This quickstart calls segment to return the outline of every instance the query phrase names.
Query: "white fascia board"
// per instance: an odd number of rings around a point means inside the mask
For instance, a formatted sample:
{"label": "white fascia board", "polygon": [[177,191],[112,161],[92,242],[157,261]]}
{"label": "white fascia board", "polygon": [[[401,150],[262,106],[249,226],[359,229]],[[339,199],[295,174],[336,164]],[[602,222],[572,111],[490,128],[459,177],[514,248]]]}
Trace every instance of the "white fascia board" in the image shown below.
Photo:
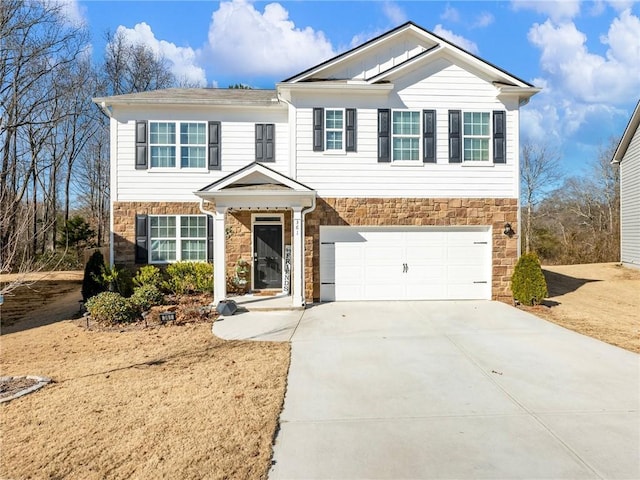
{"label": "white fascia board", "polygon": [[259,173],[279,184],[283,185],[289,188],[294,192],[313,192],[313,190],[306,186],[277,172],[267,168],[257,162],[249,168],[238,171],[228,176],[217,183],[213,184],[211,190],[201,191],[198,193],[222,193],[221,190],[238,182],[254,173]]}
{"label": "white fascia board", "polygon": [[323,81],[318,82],[300,83],[291,84],[289,83],[278,83],[276,86],[279,94],[287,101],[291,101],[291,94],[299,92],[302,93],[322,93],[329,92],[333,93],[360,94],[387,96],[394,88],[393,83],[373,84],[359,82],[355,83]]}
{"label": "white fascia board", "polygon": [[313,205],[316,195],[315,191],[311,192],[279,191],[276,192],[255,190],[238,192],[229,191],[217,192],[194,192],[195,195],[204,200],[215,203],[216,207],[223,207],[237,209],[280,209],[296,207],[304,208]]}

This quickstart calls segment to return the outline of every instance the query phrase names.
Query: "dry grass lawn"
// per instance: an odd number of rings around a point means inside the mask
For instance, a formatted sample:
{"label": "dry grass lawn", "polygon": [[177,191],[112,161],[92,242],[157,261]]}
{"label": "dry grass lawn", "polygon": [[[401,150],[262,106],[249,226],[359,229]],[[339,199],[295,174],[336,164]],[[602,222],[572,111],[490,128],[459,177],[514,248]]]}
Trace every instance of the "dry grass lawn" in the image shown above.
{"label": "dry grass lawn", "polygon": [[543,270],[548,283],[549,297],[545,306],[527,308],[530,312],[564,327],[640,354],[640,270],[626,268],[614,263],[605,264],[589,264],[558,266],[544,266]]}
{"label": "dry grass lawn", "polygon": [[1,375],[37,374],[53,378],[55,383],[33,393],[0,406],[2,444],[0,479],[45,479],[256,479],[265,478],[270,464],[271,446],[284,396],[289,359],[289,344],[234,341],[222,341],[211,334],[210,323],[160,327],[126,332],[89,331],[72,321],[64,321],[1,336]]}

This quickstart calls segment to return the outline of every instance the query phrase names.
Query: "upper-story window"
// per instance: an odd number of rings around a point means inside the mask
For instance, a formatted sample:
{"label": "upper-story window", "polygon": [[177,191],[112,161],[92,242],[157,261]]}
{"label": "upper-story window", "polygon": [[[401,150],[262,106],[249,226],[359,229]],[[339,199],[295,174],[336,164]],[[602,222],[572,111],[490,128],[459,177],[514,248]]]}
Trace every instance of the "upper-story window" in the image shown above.
{"label": "upper-story window", "polygon": [[463,112],[463,161],[490,161],[490,139],[491,137],[490,112]]}
{"label": "upper-story window", "polygon": [[420,139],[421,135],[420,120],[420,111],[392,111],[392,161],[416,161],[420,160]]}
{"label": "upper-story window", "polygon": [[327,151],[344,151],[344,109],[325,109],[325,146]]}
{"label": "upper-story window", "polygon": [[312,135],[313,151],[319,152],[323,151],[337,153],[356,152],[357,138],[356,132],[357,122],[357,112],[355,108],[329,108],[317,107],[312,109]]}
{"label": "upper-story window", "polygon": [[206,150],[207,146],[206,123],[202,122],[149,122],[149,135],[150,167],[155,168],[175,168],[177,164],[177,157],[178,151],[180,156],[179,168],[206,168]]}

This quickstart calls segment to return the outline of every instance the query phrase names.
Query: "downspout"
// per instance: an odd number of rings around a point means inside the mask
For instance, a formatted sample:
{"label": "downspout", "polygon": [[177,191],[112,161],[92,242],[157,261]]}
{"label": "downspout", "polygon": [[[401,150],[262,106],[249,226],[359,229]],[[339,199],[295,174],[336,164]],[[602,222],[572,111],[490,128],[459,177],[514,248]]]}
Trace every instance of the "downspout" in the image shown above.
{"label": "downspout", "polygon": [[[199,206],[199,210],[206,215],[210,215],[211,217],[215,219],[215,213],[207,210],[204,207],[204,201],[206,201],[202,198],[200,198]],[[212,292],[212,296],[215,297],[215,294],[213,290]],[[213,289],[215,290],[215,283],[214,281]],[[214,261],[213,261],[215,264],[215,257],[214,255]],[[214,241],[215,243],[215,239],[214,237]],[[212,234],[213,236],[213,231]]]}

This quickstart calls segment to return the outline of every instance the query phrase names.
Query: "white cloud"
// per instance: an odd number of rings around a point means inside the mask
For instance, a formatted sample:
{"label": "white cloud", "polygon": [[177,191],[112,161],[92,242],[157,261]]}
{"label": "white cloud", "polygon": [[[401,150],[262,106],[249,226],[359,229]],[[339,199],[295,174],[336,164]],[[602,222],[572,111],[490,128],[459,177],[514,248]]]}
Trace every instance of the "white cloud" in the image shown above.
{"label": "white cloud", "polygon": [[450,30],[443,28],[441,24],[437,24],[433,30],[433,33],[470,52],[474,54],[479,54],[479,49],[475,43],[461,36],[454,33]]}
{"label": "white cloud", "polygon": [[602,126],[616,123],[629,115],[627,108],[630,101],[635,102],[640,88],[640,76],[637,69],[640,64],[640,45],[638,38],[640,18],[625,10],[612,21],[606,34],[600,37],[600,42],[609,47],[603,56],[590,52],[587,46],[588,37],[571,22],[555,23],[549,20],[542,24],[534,24],[528,34],[529,41],[541,50],[540,62],[543,78],[534,79],[533,83],[545,89],[533,98],[530,105],[523,109],[522,121],[523,135],[546,141],[553,138],[566,141],[573,134],[588,135],[594,143],[601,141]]}
{"label": "white cloud", "polygon": [[45,0],[45,3],[48,3],[56,7],[60,8],[60,13],[69,24],[73,26],[81,26],[86,25],[87,21],[86,16],[86,8],[79,5],[77,0]]}
{"label": "white cloud", "polygon": [[246,0],[234,0],[221,2],[218,10],[213,13],[208,35],[208,43],[201,53],[204,60],[226,74],[265,76],[273,75],[286,76],[303,70],[330,58],[336,54],[330,42],[321,31],[314,31],[311,27],[299,28],[288,18],[288,11],[278,3],[267,4],[262,13]]}
{"label": "white cloud", "polygon": [[627,10],[612,22],[607,35],[601,38],[601,42],[610,46],[605,57],[590,53],[586,45],[587,37],[571,22],[556,25],[548,20],[543,24],[534,24],[528,35],[529,40],[541,50],[541,68],[548,74],[551,83],[568,95],[585,102],[622,103],[635,96],[640,89],[640,75],[634,75],[640,64],[640,46],[637,35],[640,30],[640,19]]}
{"label": "white cloud", "polygon": [[549,0],[512,0],[512,5],[515,10],[526,9],[535,11],[538,13],[549,16],[552,20],[557,21],[569,19],[573,18],[580,13],[580,0],[557,0],[553,1]]}
{"label": "white cloud", "polygon": [[117,33],[122,33],[131,42],[135,44],[143,44],[147,46],[157,55],[159,55],[169,62],[171,71],[180,82],[185,82],[192,85],[206,86],[206,78],[204,69],[197,64],[196,52],[190,47],[179,47],[173,43],[157,39],[150,26],[143,22],[136,25],[131,29],[121,26],[117,27]]}
{"label": "white cloud", "polygon": [[401,25],[407,21],[407,16],[403,9],[399,5],[394,2],[390,1],[385,1],[382,6],[384,14],[390,22],[397,26]]}
{"label": "white cloud", "polygon": [[460,19],[460,15],[458,10],[450,5],[451,4],[447,4],[444,11],[440,16],[441,19],[447,21],[454,22],[458,22]]}
{"label": "white cloud", "polygon": [[493,15],[491,13],[487,12],[482,12],[476,19],[473,24],[471,28],[485,28],[493,23],[495,19]]}

